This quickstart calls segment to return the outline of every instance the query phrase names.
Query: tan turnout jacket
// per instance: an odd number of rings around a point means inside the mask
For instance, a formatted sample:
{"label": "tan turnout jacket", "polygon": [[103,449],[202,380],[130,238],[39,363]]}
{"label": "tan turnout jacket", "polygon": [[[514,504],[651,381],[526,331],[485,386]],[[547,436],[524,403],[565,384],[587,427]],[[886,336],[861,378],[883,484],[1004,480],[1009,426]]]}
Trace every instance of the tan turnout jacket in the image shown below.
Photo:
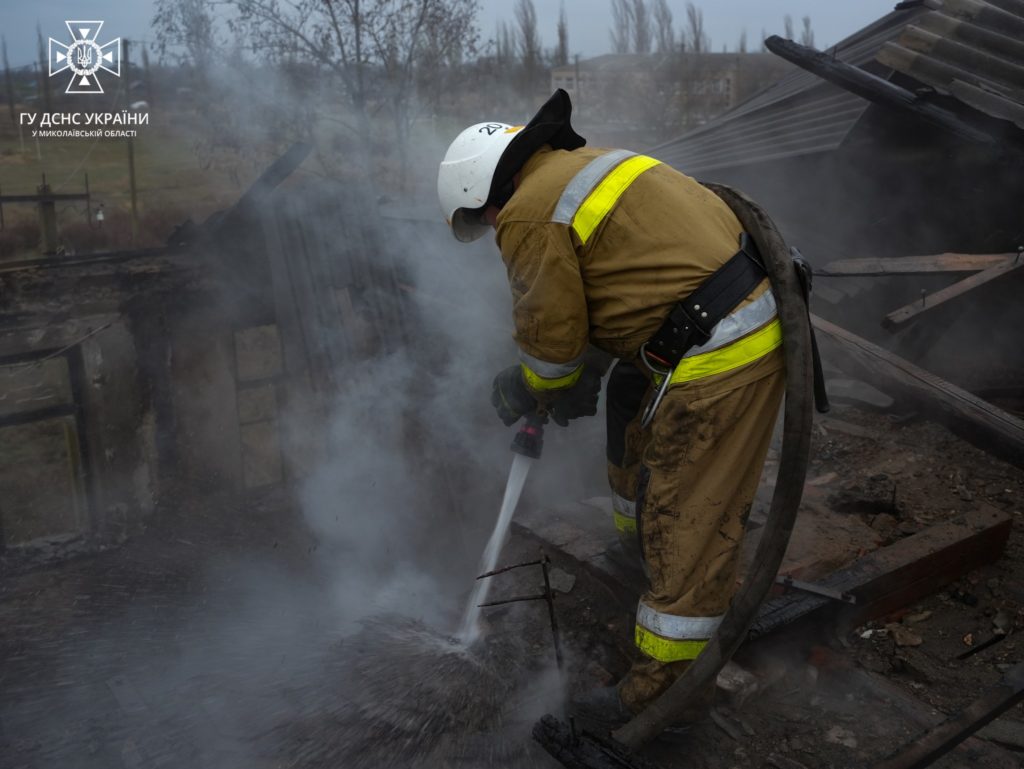
{"label": "tan turnout jacket", "polygon": [[737,252],[741,226],[725,203],[694,180],[661,163],[643,171],[628,186],[584,244],[571,225],[552,220],[565,187],[581,169],[608,149],[584,148],[570,152],[543,147],[524,165],[516,192],[498,214],[496,240],[506,265],[513,296],[515,339],[521,351],[538,360],[559,365],[579,358],[589,342],[616,357],[632,358],[663,322],[672,304],[694,291],[700,283]]}

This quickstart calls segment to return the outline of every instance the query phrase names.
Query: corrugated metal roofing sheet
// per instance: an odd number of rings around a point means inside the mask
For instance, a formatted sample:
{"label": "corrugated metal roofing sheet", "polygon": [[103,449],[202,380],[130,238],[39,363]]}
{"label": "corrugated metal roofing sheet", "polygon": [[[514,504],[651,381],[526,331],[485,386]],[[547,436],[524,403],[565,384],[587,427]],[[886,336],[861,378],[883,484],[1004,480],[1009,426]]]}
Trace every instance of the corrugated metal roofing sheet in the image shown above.
{"label": "corrugated metal roofing sheet", "polygon": [[[886,78],[896,71],[959,101],[968,109],[1012,122],[1024,129],[1024,0],[923,0],[906,4],[840,43],[831,52],[840,60]],[[838,149],[871,103],[828,83],[801,69],[702,127],[651,150],[652,154],[690,174],[704,174],[712,170]]]}
{"label": "corrugated metal roofing sheet", "polygon": [[1024,129],[1024,0],[925,0],[929,10],[905,28],[897,39],[885,42],[875,58],[878,62],[958,100],[967,107],[993,117],[1010,121]]}
{"label": "corrugated metal roofing sheet", "polygon": [[[677,139],[654,148],[649,153],[689,174],[704,174],[717,168],[738,166],[836,149],[870,105],[867,101],[822,81],[810,72],[797,70],[732,110]],[[926,8],[914,7],[893,12],[836,45],[830,52],[843,61],[885,76],[891,71],[876,62],[875,57],[884,44],[899,37],[907,23],[926,12]]]}

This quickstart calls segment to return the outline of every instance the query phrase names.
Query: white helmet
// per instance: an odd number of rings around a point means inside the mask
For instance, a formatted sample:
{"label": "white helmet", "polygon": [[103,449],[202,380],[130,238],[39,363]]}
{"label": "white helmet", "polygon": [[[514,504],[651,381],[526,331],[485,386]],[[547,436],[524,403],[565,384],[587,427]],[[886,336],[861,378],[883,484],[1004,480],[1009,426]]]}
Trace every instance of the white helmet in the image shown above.
{"label": "white helmet", "polygon": [[473,241],[485,234],[490,227],[471,212],[485,206],[490,195],[494,175],[503,153],[523,127],[496,122],[475,124],[461,132],[451,144],[440,166],[438,177],[438,194],[443,213],[456,238],[463,242]]}

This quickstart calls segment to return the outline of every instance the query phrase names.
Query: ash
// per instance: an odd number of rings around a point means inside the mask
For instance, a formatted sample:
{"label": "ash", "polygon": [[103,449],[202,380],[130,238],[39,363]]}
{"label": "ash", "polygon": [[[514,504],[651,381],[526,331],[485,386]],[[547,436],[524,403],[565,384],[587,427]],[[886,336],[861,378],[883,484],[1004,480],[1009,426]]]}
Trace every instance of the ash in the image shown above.
{"label": "ash", "polygon": [[380,769],[403,767],[549,766],[548,760],[529,739],[530,726],[548,704],[541,702],[554,683],[529,659],[525,647],[511,634],[487,637],[468,647],[416,620],[383,615],[366,621],[359,632],[335,646],[320,682],[303,688],[307,715],[284,727],[285,734],[277,733],[278,751],[286,766]]}

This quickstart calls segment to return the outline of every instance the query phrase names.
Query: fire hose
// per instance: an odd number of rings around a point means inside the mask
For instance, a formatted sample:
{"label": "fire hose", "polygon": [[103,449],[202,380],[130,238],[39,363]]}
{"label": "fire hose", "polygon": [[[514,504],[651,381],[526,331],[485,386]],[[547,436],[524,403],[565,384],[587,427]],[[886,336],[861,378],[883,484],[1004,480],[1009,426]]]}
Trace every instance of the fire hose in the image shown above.
{"label": "fire hose", "polygon": [[761,539],[746,578],[734,597],[720,625],[699,656],[665,692],[629,722],[612,733],[610,742],[566,731],[550,716],[536,724],[533,735],[559,760],[568,767],[633,766],[628,752],[638,750],[681,719],[682,715],[716,679],[719,672],[743,642],[778,572],[794,525],[803,489],[809,456],[814,388],[812,384],[813,337],[804,286],[783,238],[765,211],[747,196],[727,186],[708,184],[709,188],[728,204],[746,232],[756,241],[772,284],[783,334],[786,383],[781,452],[775,489]]}

